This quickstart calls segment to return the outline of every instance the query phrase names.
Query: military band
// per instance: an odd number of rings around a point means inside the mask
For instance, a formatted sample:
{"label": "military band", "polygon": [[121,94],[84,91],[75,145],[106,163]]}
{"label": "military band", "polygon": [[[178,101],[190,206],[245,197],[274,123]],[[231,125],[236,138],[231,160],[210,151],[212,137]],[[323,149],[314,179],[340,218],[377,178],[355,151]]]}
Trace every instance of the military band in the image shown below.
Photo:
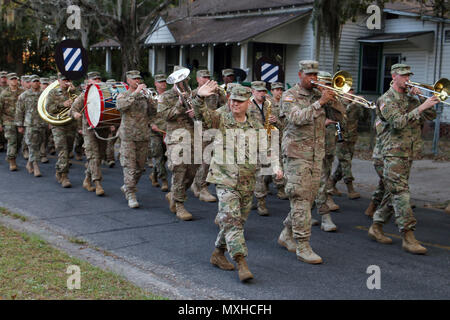
{"label": "military band", "polygon": [[[310,60],[301,60],[298,69],[299,82],[285,92],[283,82],[252,81],[251,88],[235,82],[234,69],[222,69],[223,86],[213,81],[209,70],[198,70],[195,76],[199,87],[192,91],[177,84],[188,83],[188,70],[184,77],[174,82],[173,75],[186,68],[177,65],[169,78],[164,74],[154,74],[155,90],[148,90],[139,70],[126,71],[127,89],[114,98],[120,117],[120,125],[89,126],[86,112],[88,95],[80,91],[60,72],[56,80],[35,75],[20,77],[15,73],[0,72],[0,147],[5,148],[10,171],[17,171],[16,159],[22,144],[24,157],[28,159],[26,169],[37,177],[42,176],[39,163],[48,163],[47,152],[52,154],[52,142],[57,151],[56,178],[63,188],[72,187],[69,178],[70,157],[77,132],[82,132],[83,149],[76,154],[86,156],[84,188],[103,196],[101,164],[103,159],[110,168],[115,164],[114,144],[120,140],[120,161],[123,171],[122,190],[130,208],[138,208],[137,185],[148,161],[155,162],[149,176],[152,186],[166,193],[168,208],[182,221],[192,220],[195,216],[185,208],[189,187],[202,202],[219,202],[214,221],[219,229],[210,263],[223,270],[234,270],[235,266],[224,256],[227,251],[236,264],[240,281],[248,281],[254,277],[247,264],[248,251],[244,235],[244,226],[251,211],[254,196],[257,200],[257,211],[260,216],[269,215],[269,183],[274,182],[278,198],[289,200],[290,208],[281,228],[277,243],[296,255],[298,260],[311,264],[319,264],[324,261],[311,247],[311,229],[317,222],[311,215],[315,206],[321,218],[321,230],[328,232],[338,230],[331,217],[331,212],[342,209],[333,201],[333,196],[340,196],[335,184],[342,179],[346,185],[349,199],[357,199],[361,195],[355,191],[351,164],[358,135],[358,121],[367,102],[350,92],[341,92],[333,87],[334,77],[328,72],[319,70],[319,62]],[[403,239],[402,248],[409,253],[425,254],[427,250],[414,237],[416,222],[411,206],[408,182],[412,162],[421,148],[421,124],[437,117],[433,106],[441,101],[435,94],[425,99],[418,87],[410,86],[411,66],[396,63],[391,70],[393,81],[389,90],[377,100],[375,125],[376,141],[372,159],[379,183],[364,214],[373,221],[367,236],[384,245],[393,241],[383,233],[383,228],[393,214]],[[269,162],[251,162],[249,148],[252,141],[246,136],[252,130],[265,133],[269,147],[258,144],[258,151],[267,153]],[[201,137],[201,150],[213,149],[211,163],[202,156],[202,163],[195,162],[195,127],[203,130],[216,129],[222,136]],[[237,139],[243,135],[245,141],[243,150],[233,146],[234,159],[243,158],[243,163],[223,163],[219,158],[230,151],[222,143],[228,139]],[[53,114],[68,114],[69,118],[64,123],[52,124],[38,112],[40,97],[45,94],[47,111]],[[87,72],[87,86],[101,83],[100,72]],[[105,82],[109,88],[115,88],[117,81],[111,79]],[[209,184],[215,185],[216,197],[209,190]],[[339,161],[332,174],[334,157]],[[174,86],[167,91],[168,78]]]}

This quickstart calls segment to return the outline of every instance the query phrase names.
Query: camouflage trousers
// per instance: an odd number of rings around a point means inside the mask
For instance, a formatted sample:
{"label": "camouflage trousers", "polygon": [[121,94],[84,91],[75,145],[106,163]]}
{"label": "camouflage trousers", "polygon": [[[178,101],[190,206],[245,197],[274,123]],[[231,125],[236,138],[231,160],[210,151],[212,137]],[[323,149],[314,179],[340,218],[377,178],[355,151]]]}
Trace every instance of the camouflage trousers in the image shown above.
{"label": "camouflage trousers", "polygon": [[220,248],[226,248],[232,258],[241,253],[243,256],[247,256],[248,252],[244,236],[244,225],[248,217],[251,210],[253,195],[253,191],[241,191],[222,185],[216,185],[216,191],[219,202],[218,209],[217,218],[220,230],[216,238],[215,247]]}
{"label": "camouflage trousers", "polygon": [[51,135],[51,131],[48,127],[47,124],[45,127],[41,127],[39,131],[40,133],[40,155],[41,157],[45,157],[47,154],[47,149],[49,145],[49,139]]}
{"label": "camouflage trousers", "polygon": [[137,141],[121,140],[120,149],[120,161],[123,168],[124,182],[125,187],[127,193],[137,193],[137,185],[141,176],[145,171],[145,166],[147,158],[148,152],[148,141]]}
{"label": "camouflage trousers", "polygon": [[156,134],[150,136],[150,152],[149,159],[155,158],[155,165],[152,170],[153,174],[157,176],[158,179],[165,180],[167,179],[167,173],[166,166],[167,158],[165,154],[166,150],[162,135]]}
{"label": "camouflage trousers", "polygon": [[286,193],[289,197],[290,203],[290,211],[283,223],[284,226],[292,230],[294,238],[298,240],[309,240],[311,233],[311,208],[319,190],[321,173],[323,159],[307,160],[287,157],[283,160],[285,176],[287,180],[285,189]]}
{"label": "camouflage trousers", "polygon": [[383,180],[385,188],[385,192],[381,204],[377,209],[373,217],[374,222],[385,224],[389,221],[393,213],[395,214],[395,221],[401,233],[402,231],[415,230],[416,220],[413,214],[410,204],[410,195],[408,181],[412,164],[412,160],[407,158],[393,157],[384,157]]}
{"label": "camouflage trousers", "polygon": [[374,158],[373,160],[373,164],[376,172],[379,178],[379,180],[377,188],[372,195],[371,199],[377,209],[383,198],[385,191],[385,189],[383,181],[383,159],[378,158]]}
{"label": "camouflage trousers", "polygon": [[56,172],[61,173],[68,173],[70,164],[69,159],[69,154],[73,147],[76,132],[77,128],[76,122],[72,121],[71,123],[61,126],[52,126],[52,132],[54,140],[56,150],[58,157],[56,164]]}
{"label": "camouflage trousers", "polygon": [[[74,145],[74,150],[76,154],[82,156],[83,154],[84,138],[82,134],[81,134],[77,131],[75,136]],[[72,149],[71,150],[72,152]]]}
{"label": "camouflage trousers", "polygon": [[[108,140],[106,143],[106,155],[105,153],[106,160],[107,162],[111,161],[115,161],[115,144],[118,139],[118,137],[116,137],[116,138]],[[112,135],[110,133],[110,137],[116,136],[114,132]]]}
{"label": "camouflage trousers", "polygon": [[41,128],[37,127],[26,127],[25,130],[24,138],[29,150],[29,157],[28,161],[30,162],[34,162],[39,160],[40,159],[40,155],[41,133]]}
{"label": "camouflage trousers", "polygon": [[19,133],[16,126],[14,125],[5,125],[4,127],[4,131],[5,137],[7,141],[7,159],[14,159],[17,157],[18,151],[20,148],[23,136],[24,135]]}
{"label": "camouflage trousers", "polygon": [[4,134],[4,131],[0,132],[0,148],[3,149],[7,146],[7,141]]}
{"label": "camouflage trousers", "polygon": [[[85,172],[86,176],[91,176],[92,181],[102,181],[101,163],[102,159],[104,159],[106,152],[107,141],[103,140],[97,138],[93,130],[85,130],[83,137],[84,142],[83,145],[85,152],[87,161],[86,170]],[[103,128],[101,129],[95,129],[100,137],[107,137],[109,132],[109,128]]]}
{"label": "camouflage trousers", "polygon": [[324,158],[322,164],[322,172],[320,178],[320,184],[317,196],[315,200],[315,201],[317,208],[319,208],[326,202],[328,195],[330,192],[332,188],[330,181],[331,172],[334,159],[334,154],[327,154]]}
{"label": "camouflage trousers", "polygon": [[354,152],[356,141],[345,141],[336,144],[336,156],[339,161],[338,165],[333,174],[333,180],[337,182],[343,178],[346,184],[351,182],[355,179],[352,174],[352,160]]}
{"label": "camouflage trousers", "polygon": [[256,181],[254,194],[257,199],[262,198],[267,196],[269,192],[269,186],[272,181],[275,185],[277,189],[284,189],[286,184],[286,179],[284,178],[280,180],[275,179],[275,175],[259,175],[257,172],[256,177]]}

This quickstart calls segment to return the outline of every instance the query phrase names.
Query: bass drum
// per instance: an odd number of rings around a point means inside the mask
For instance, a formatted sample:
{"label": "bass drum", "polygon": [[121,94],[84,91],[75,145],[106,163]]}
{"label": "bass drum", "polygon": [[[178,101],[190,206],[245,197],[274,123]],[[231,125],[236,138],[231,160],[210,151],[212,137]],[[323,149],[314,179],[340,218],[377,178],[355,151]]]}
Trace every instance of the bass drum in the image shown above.
{"label": "bass drum", "polygon": [[121,117],[120,111],[116,107],[116,101],[118,94],[128,91],[128,85],[121,82],[116,83],[102,83],[92,84],[87,87],[85,94],[85,115],[89,125],[92,128],[101,128],[108,127],[112,125],[120,125]]}

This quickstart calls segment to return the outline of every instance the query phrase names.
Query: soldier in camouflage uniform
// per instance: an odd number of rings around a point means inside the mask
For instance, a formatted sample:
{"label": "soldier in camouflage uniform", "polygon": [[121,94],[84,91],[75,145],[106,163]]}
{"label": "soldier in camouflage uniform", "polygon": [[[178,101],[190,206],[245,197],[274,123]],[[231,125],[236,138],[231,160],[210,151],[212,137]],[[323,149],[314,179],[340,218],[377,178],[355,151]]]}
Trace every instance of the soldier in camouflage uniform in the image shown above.
{"label": "soldier in camouflage uniform", "polygon": [[313,264],[322,263],[322,258],[313,252],[310,246],[311,226],[311,208],[316,197],[320,184],[321,171],[325,152],[324,146],[325,134],[325,122],[326,116],[323,106],[334,99],[335,93],[329,89],[320,92],[311,81],[317,81],[318,61],[302,60],[299,64],[299,73],[300,83],[285,92],[282,97],[281,110],[281,117],[285,118],[285,127],[283,135],[282,148],[285,175],[287,179],[285,191],[289,195],[291,210],[284,222],[284,227],[277,242],[292,252],[296,251],[298,260]]}
{"label": "soldier in camouflage uniform", "polygon": [[16,171],[17,169],[16,159],[21,143],[23,135],[19,133],[15,124],[15,116],[16,104],[19,97],[23,92],[23,89],[18,87],[18,77],[16,73],[8,73],[8,88],[3,91],[0,96],[0,131],[4,131],[7,142],[7,159],[9,163],[9,167],[11,171]]}
{"label": "soldier in camouflage uniform", "polygon": [[30,79],[32,84],[30,89],[27,90],[19,96],[16,106],[15,117],[15,121],[19,132],[24,135],[25,141],[29,148],[29,156],[26,168],[31,175],[33,172],[35,177],[40,177],[41,173],[38,164],[38,159],[40,158],[40,154],[41,132],[44,124],[38,113],[37,107],[40,94],[41,94],[40,85],[40,78],[34,74]]}
{"label": "soldier in camouflage uniform", "polygon": [[[209,169],[209,163],[203,163],[198,169],[193,183],[191,189],[196,197],[198,197],[200,201],[211,202],[215,202],[218,200],[214,196],[209,193],[208,189],[208,185],[206,181]],[[216,94],[214,94],[205,98],[205,102],[210,110],[217,110],[221,106],[225,104],[227,100],[225,92],[222,88],[219,88]],[[195,97],[198,89],[211,79],[209,70],[197,70],[197,76],[198,88],[193,91],[193,96]],[[202,147],[204,151],[212,142],[204,139]],[[205,123],[203,123],[203,129],[206,130],[207,128]]]}
{"label": "soldier in camouflage uniform", "polygon": [[136,198],[137,186],[140,178],[145,170],[145,166],[148,154],[148,147],[150,136],[150,129],[151,122],[156,115],[154,105],[156,102],[151,99],[147,99],[141,91],[147,86],[142,82],[142,78],[139,71],[133,70],[126,73],[129,90],[117,96],[117,108],[121,113],[121,124],[119,130],[119,136],[121,141],[120,150],[120,161],[123,168],[124,180],[124,184],[121,189],[128,201],[129,208],[138,208],[139,204]]}
{"label": "soldier in camouflage uniform", "polygon": [[[40,131],[40,139],[41,143],[40,148],[40,159],[41,163],[48,163],[47,152],[47,150],[49,142],[49,137],[51,134],[50,126],[45,121],[41,119],[42,125]],[[40,79],[41,89],[40,87],[41,92],[45,90],[48,87],[49,83],[49,78],[47,78],[41,77]]]}
{"label": "soldier in camouflage uniform", "polygon": [[[155,164],[149,177],[152,182],[152,186],[156,187],[160,186],[158,179],[162,180],[161,191],[166,192],[169,190],[168,185],[166,165],[167,158],[165,154],[166,150],[166,147],[163,140],[166,129],[166,125],[160,114],[157,114],[153,121],[150,139],[150,159],[155,158]],[[167,85],[166,80],[167,77],[163,74],[155,74],[155,85],[159,98],[163,95],[166,90]]]}
{"label": "soldier in camouflage uniform", "polygon": [[[105,156],[106,164],[111,168],[115,166],[115,144],[118,138],[118,137],[114,138],[112,138],[116,136],[116,130],[118,130],[118,126],[111,126],[111,131],[108,137],[109,138],[110,138],[107,142],[106,152]],[[115,83],[118,82],[114,79],[109,79],[105,82],[108,83]]]}
{"label": "soldier in camouflage uniform", "polygon": [[[8,88],[7,77],[8,72],[4,71],[1,71],[0,74],[0,96],[2,92],[2,91]],[[0,133],[0,152],[4,151],[6,148],[7,141],[6,141],[3,130]]]}
{"label": "soldier in camouflage uniform", "polygon": [[[217,84],[213,81],[209,81],[197,91],[197,97],[193,102],[196,113],[211,128],[219,129],[223,139],[214,139],[215,151],[222,149],[224,155],[228,152],[226,145],[222,145],[222,141],[228,141],[228,135],[236,135],[236,129],[240,129],[241,133],[235,137],[240,140],[242,136],[245,141],[244,149],[233,146],[233,156],[234,162],[228,163],[215,153],[211,161],[207,182],[216,184],[216,190],[219,200],[217,219],[219,223],[220,230],[215,243],[215,248],[210,259],[212,264],[224,270],[233,270],[234,266],[227,260],[224,254],[226,249],[237,264],[240,281],[252,280],[253,276],[248,268],[245,258],[248,253],[244,236],[244,225],[250,212],[253,192],[255,185],[255,176],[260,165],[250,160],[249,144],[255,142],[245,138],[247,132],[264,130],[261,123],[247,112],[250,102],[250,89],[242,86],[233,87],[230,99],[231,112],[221,113],[208,108],[205,99],[216,92]],[[279,166],[278,156],[272,159],[272,168],[278,179],[281,179],[283,174]],[[236,161],[242,156],[246,159],[241,163]],[[259,146],[261,152],[267,151]]]}
{"label": "soldier in camouflage uniform", "polygon": [[[193,147],[194,143],[194,110],[184,104],[176,91],[174,86],[171,90],[167,91],[159,97],[158,106],[158,113],[160,113],[162,118],[167,124],[167,134],[165,138],[167,149],[168,167],[172,174],[171,190],[166,196],[171,211],[176,214],[179,219],[186,221],[192,219],[192,214],[187,211],[184,206],[184,202],[187,200],[186,191],[192,184],[199,165],[194,163]],[[180,150],[180,146],[190,151],[190,156],[188,160],[180,163],[175,163],[174,159],[178,158]],[[185,129],[184,134],[189,134],[190,142],[184,142],[188,137],[183,136],[183,142],[179,142],[179,136],[180,130],[176,129]],[[174,71],[181,69],[181,66],[175,66]]]}
{"label": "soldier in camouflage uniform", "polygon": [[410,205],[410,195],[408,182],[412,161],[421,149],[421,124],[426,120],[433,120],[436,116],[436,112],[432,107],[440,101],[437,97],[433,96],[424,101],[420,101],[416,96],[421,91],[414,87],[408,92],[407,82],[412,74],[410,66],[403,64],[396,64],[391,67],[393,86],[377,101],[377,115],[383,126],[380,131],[381,142],[383,159],[383,179],[385,190],[382,202],[373,216],[373,223],[368,232],[369,237],[381,243],[392,243],[392,240],[384,235],[382,229],[383,224],[388,222],[394,210],[396,223],[402,235],[403,240],[402,247],[405,251],[417,254],[425,254],[427,250],[414,237],[416,221]]}
{"label": "soldier in camouflage uniform", "polygon": [[235,74],[233,69],[229,68],[227,69],[223,69],[222,72],[222,78],[224,83],[221,86],[222,89],[227,90],[227,88],[228,84],[236,82],[235,81]]}
{"label": "soldier in camouflage uniform", "polygon": [[[105,157],[106,149],[106,141],[97,138],[94,131],[95,130],[100,137],[107,138],[111,128],[108,126],[94,129],[90,129],[87,119],[82,114],[82,110],[84,110],[85,100],[84,91],[76,98],[71,107],[70,114],[76,121],[82,118],[82,131],[86,156],[86,165],[85,178],[83,182],[83,187],[88,191],[95,191],[97,196],[101,196],[105,193],[101,183],[102,179],[101,166],[101,160]],[[88,84],[101,83],[101,78],[100,73],[95,71],[87,73],[88,79]],[[94,186],[91,185],[93,181]]]}
{"label": "soldier in camouflage uniform", "polygon": [[[29,75],[25,75],[21,77],[21,87],[24,91],[24,92],[30,89],[31,87],[31,82],[30,80],[31,76]],[[21,146],[23,157],[27,160],[29,156],[29,152],[28,147],[26,143],[24,135],[22,134]]]}
{"label": "soldier in camouflage uniform", "polygon": [[[68,188],[72,186],[68,177],[70,163],[69,158],[69,154],[74,141],[76,132],[78,129],[77,121],[72,120],[63,125],[52,125],[52,133],[58,157],[55,168],[56,168],[56,180],[60,183],[63,188]],[[47,96],[47,109],[50,114],[56,114],[64,110],[70,109],[73,102],[70,98],[73,95],[79,94],[71,82],[63,74],[58,74],[59,88],[55,88],[50,91]]]}

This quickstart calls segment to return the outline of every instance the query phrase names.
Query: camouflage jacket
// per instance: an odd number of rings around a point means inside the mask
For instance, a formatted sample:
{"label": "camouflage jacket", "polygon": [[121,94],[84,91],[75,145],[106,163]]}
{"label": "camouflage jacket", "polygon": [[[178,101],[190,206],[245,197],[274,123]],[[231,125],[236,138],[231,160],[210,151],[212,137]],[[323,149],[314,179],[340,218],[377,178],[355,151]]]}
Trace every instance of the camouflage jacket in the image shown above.
{"label": "camouflage jacket", "polygon": [[378,116],[377,116],[375,120],[375,124],[374,125],[376,133],[376,138],[375,145],[373,151],[372,158],[375,159],[381,159],[383,158],[382,154],[383,144],[387,131],[383,128],[385,127],[385,123],[380,120]]}
{"label": "camouflage jacket", "polygon": [[[203,98],[198,97],[192,101],[197,116],[201,118],[207,124],[208,128],[213,128],[219,130],[214,140],[214,154],[211,160],[207,182],[230,187],[236,189],[246,191],[253,191],[256,179],[256,172],[261,166],[260,159],[257,152],[253,162],[251,156],[250,145],[254,146],[256,151],[267,156],[268,149],[263,145],[255,144],[255,140],[258,139],[257,134],[254,139],[244,139],[246,134],[251,134],[251,130],[255,130],[256,134],[264,126],[247,113],[247,120],[242,123],[236,122],[231,112],[220,112],[208,109]],[[235,145],[231,154],[226,147],[226,141],[233,140],[235,144],[239,141],[245,141],[245,147],[239,148]],[[274,172],[280,168],[278,157],[268,157],[268,161],[270,161]]]}
{"label": "camouflage jacket", "polygon": [[[47,100],[46,104],[48,112],[54,115],[66,109],[67,108],[63,105],[65,101],[70,100],[70,93],[65,90],[60,89],[62,88],[54,88],[49,92],[47,96]],[[69,125],[74,126],[74,121],[70,121],[65,125]]]}
{"label": "camouflage jacket", "polygon": [[87,120],[85,114],[84,116],[85,109],[84,111],[85,97],[85,93],[83,92],[78,96],[72,104],[69,114],[73,117],[74,112],[82,113],[82,117],[78,120],[74,120],[77,121],[77,127],[83,131],[83,134],[86,134],[86,130],[90,127]]}
{"label": "camouflage jacket", "polygon": [[136,93],[129,90],[117,96],[117,102],[116,107],[122,114],[119,132],[120,139],[124,141],[150,141],[151,124],[156,115],[154,104],[153,100],[148,100],[141,92]]}
{"label": "camouflage jacket", "polygon": [[8,86],[8,85],[4,86],[0,86],[0,94],[9,87]]}
{"label": "camouflage jacket", "polygon": [[9,87],[0,94],[0,125],[4,126],[7,125],[15,125],[15,120],[16,104],[19,97],[24,91],[19,88],[15,91],[12,91]]}
{"label": "camouflage jacket", "polygon": [[42,92],[41,91],[35,92],[31,89],[29,89],[21,94],[18,99],[16,106],[15,121],[17,126],[22,127],[22,126],[29,127],[45,127],[46,125],[44,121],[40,117],[37,108],[39,97]]}
{"label": "camouflage jacket", "polygon": [[257,120],[264,126],[266,119],[268,115],[268,110],[269,102],[271,105],[271,114],[275,116],[277,119],[277,123],[273,124],[276,128],[280,130],[282,127],[282,123],[280,119],[280,109],[277,105],[273,104],[271,100],[267,98],[263,105],[263,109],[261,110],[259,106],[256,103],[256,102],[252,96],[251,100],[251,103],[249,107],[247,112],[249,113],[251,117],[255,118]]}
{"label": "camouflage jacket", "polygon": [[419,99],[408,94],[398,92],[391,87],[385,94],[378,99],[376,112],[378,116],[383,123],[383,129],[386,133],[382,143],[382,152],[383,156],[405,157],[412,158],[416,157],[421,151],[422,147],[421,132],[421,126],[425,120],[433,120],[436,116],[436,111],[433,109],[429,109],[420,114],[417,107],[421,104]]}
{"label": "camouflage jacket", "polygon": [[298,84],[283,93],[282,99],[280,116],[285,118],[285,126],[283,134],[282,149],[283,156],[302,159],[310,161],[316,159],[322,160],[324,156],[325,124],[325,109],[320,106],[319,101],[321,95],[320,91],[316,89],[308,90],[301,88]]}
{"label": "camouflage jacket", "polygon": [[346,116],[344,120],[341,124],[341,129],[343,133],[343,136],[346,141],[356,141],[358,136],[358,125],[359,119],[362,115],[362,107],[358,104],[354,102],[345,102],[344,104],[346,107]]}

